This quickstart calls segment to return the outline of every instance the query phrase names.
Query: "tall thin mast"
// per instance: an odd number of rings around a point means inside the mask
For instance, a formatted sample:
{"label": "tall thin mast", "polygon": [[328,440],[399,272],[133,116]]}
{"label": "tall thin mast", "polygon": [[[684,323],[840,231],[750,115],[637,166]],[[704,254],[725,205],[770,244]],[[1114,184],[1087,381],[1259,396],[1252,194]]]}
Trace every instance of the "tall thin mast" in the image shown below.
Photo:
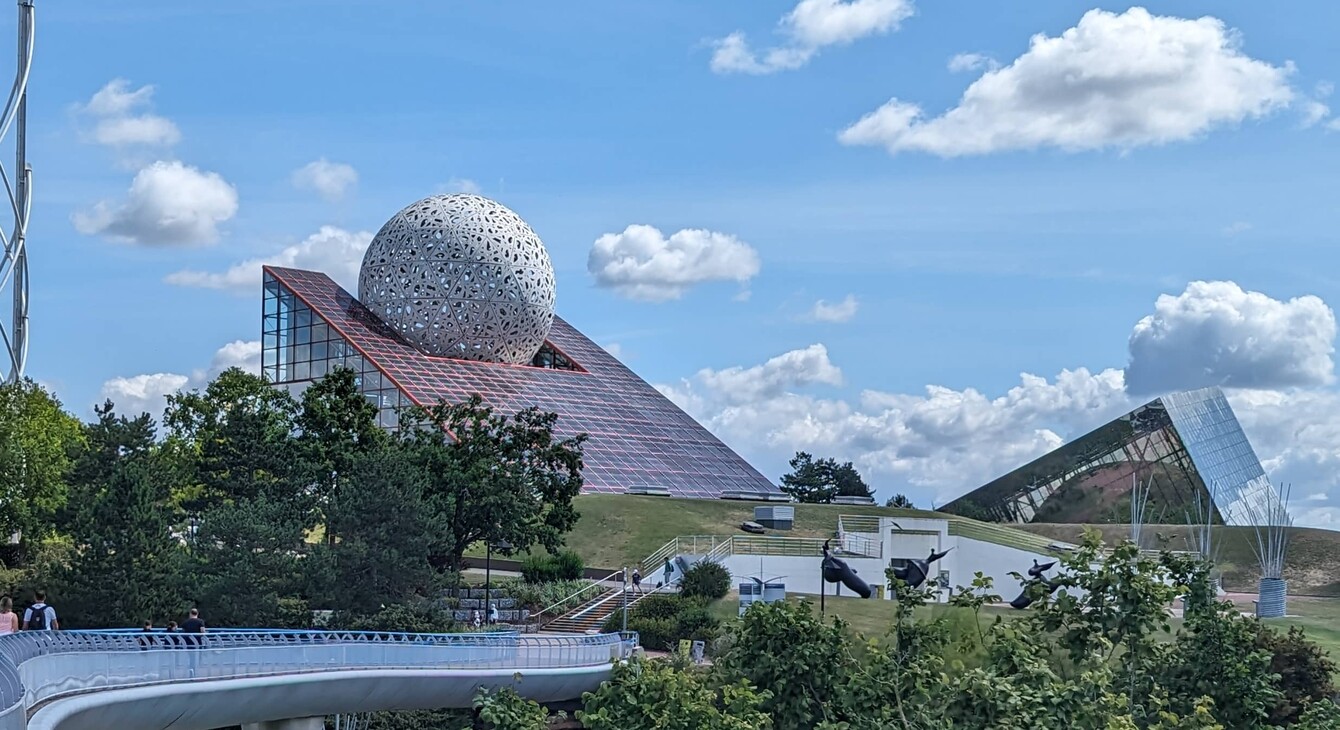
{"label": "tall thin mast", "polygon": [[4,138],[12,126],[14,131],[15,157],[13,181],[0,163],[0,173],[13,215],[13,227],[7,236],[3,234],[4,258],[0,265],[0,292],[5,287],[12,287],[13,310],[9,325],[0,324],[0,339],[6,352],[4,363],[7,370],[6,380],[13,382],[24,377],[28,350],[29,284],[26,244],[27,230],[31,205],[31,171],[26,160],[26,127],[27,95],[33,51],[34,9],[32,0],[18,0],[18,53],[15,79],[0,122],[0,139]]}

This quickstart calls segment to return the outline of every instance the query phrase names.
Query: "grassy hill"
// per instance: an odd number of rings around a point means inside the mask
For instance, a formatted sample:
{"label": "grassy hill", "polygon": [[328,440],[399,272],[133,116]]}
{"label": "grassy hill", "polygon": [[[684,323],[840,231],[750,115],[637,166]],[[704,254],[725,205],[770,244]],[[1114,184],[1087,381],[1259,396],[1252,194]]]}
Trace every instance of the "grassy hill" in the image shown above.
{"label": "grassy hill", "polygon": [[[575,504],[581,516],[575,530],[567,537],[567,545],[581,554],[588,566],[614,570],[641,560],[678,535],[739,535],[738,523],[752,519],[756,503],[728,500],[675,499],[660,497],[591,494],[578,497]],[[823,505],[796,505],[795,529],[770,533],[800,537],[832,537],[840,514],[950,518],[952,533],[1025,549],[1043,550],[1052,540],[1078,541],[1084,526],[1059,524],[997,525],[934,512],[867,506]],[[1340,597],[1340,532],[1296,528],[1286,568],[1292,594]],[[1256,592],[1257,568],[1251,548],[1252,528],[1221,528],[1218,533],[1222,546],[1220,557],[1229,591]],[[1186,526],[1148,526],[1147,533],[1161,538],[1170,549],[1188,549]],[[1095,525],[1110,543],[1130,534],[1124,525]]]}
{"label": "grassy hill", "polygon": [[[1289,581],[1291,595],[1340,596],[1340,532],[1308,528],[1292,528],[1284,578]],[[1250,527],[1216,527],[1215,539],[1220,543],[1219,564],[1224,573],[1224,585],[1228,591],[1256,593],[1259,569],[1252,547],[1255,543],[1255,529]],[[1057,540],[1077,542],[1086,527],[1100,531],[1108,543],[1129,537],[1129,525],[1108,524],[1092,525],[1032,523],[1014,527]],[[1144,530],[1153,537],[1144,547],[1165,547],[1176,550],[1188,550],[1190,528],[1182,525],[1148,525]]]}

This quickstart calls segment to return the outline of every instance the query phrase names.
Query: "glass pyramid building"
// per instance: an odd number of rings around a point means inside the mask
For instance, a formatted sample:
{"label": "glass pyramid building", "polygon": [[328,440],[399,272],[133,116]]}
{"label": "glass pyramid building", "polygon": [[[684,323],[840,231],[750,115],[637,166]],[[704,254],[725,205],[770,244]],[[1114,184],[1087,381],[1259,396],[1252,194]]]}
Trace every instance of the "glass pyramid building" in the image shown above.
{"label": "glass pyramid building", "polygon": [[399,410],[407,406],[463,401],[478,393],[493,408],[509,414],[531,406],[558,413],[557,431],[564,437],[586,432],[584,492],[661,494],[681,497],[775,499],[783,496],[775,485],[712,434],[598,345],[557,316],[542,347],[529,364],[519,365],[431,356],[416,348],[324,273],[266,266],[263,275],[262,370],[267,380],[296,394],[339,365],[356,371],[363,394],[379,408],[380,425],[391,430],[399,426]]}
{"label": "glass pyramid building", "polygon": [[1170,394],[1152,401],[1039,458],[941,507],[942,511],[1001,522],[1123,522],[1129,520],[1132,483],[1151,484],[1147,520],[1152,523],[1184,524],[1187,516],[1202,513],[1198,505],[1211,505],[1217,520],[1227,524],[1255,524],[1277,501],[1277,496],[1223,393],[1216,387]]}

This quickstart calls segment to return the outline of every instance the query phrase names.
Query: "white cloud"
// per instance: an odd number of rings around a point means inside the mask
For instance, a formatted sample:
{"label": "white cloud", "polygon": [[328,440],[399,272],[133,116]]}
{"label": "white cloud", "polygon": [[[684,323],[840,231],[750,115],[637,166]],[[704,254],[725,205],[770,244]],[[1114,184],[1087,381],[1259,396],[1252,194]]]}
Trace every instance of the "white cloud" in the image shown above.
{"label": "white cloud", "polygon": [[1323,385],[1331,382],[1336,321],[1333,311],[1317,296],[1304,296],[1282,301],[1258,292],[1245,291],[1235,283],[1195,281],[1177,296],[1161,295],[1155,303],[1154,313],[1137,322],[1128,342],[1130,361],[1125,370],[1126,383],[1133,393],[1148,394],[1213,385],[1241,388],[1275,388]]}
{"label": "white cloud", "polygon": [[352,232],[333,226],[322,226],[318,231],[297,244],[289,246],[270,256],[252,258],[234,265],[222,272],[206,272],[195,270],[181,270],[168,275],[164,280],[173,285],[233,291],[242,296],[255,296],[261,284],[262,266],[267,265],[313,270],[325,273],[350,292],[356,292],[359,271],[364,253],[373,236],[369,231]]}
{"label": "white cloud", "polygon": [[1123,389],[1122,372],[1114,369],[1095,374],[1083,369],[1062,372],[1052,381],[1025,373],[1019,385],[992,399],[975,390],[928,386],[923,394],[900,394],[866,390],[856,402],[802,392],[813,387],[840,385],[843,376],[821,344],[775,357],[761,365],[701,371],[690,379],[657,388],[748,457],[770,477],[783,473],[786,461],[797,449],[855,462],[874,487],[928,493],[940,504],[1048,451],[1131,408],[1133,402]]}
{"label": "white cloud", "polygon": [[624,349],[621,344],[612,342],[602,345],[603,349],[613,357],[617,359],[622,359],[625,354]]}
{"label": "white cloud", "polygon": [[1314,126],[1330,116],[1330,109],[1328,105],[1316,100],[1309,100],[1302,107],[1302,117],[1301,126],[1305,128],[1309,128]]}
{"label": "white cloud", "polygon": [[182,389],[190,380],[187,376],[173,373],[155,373],[113,378],[103,383],[101,390],[101,398],[113,400],[119,413],[131,416],[147,412],[157,420],[161,420],[166,404],[166,396]]}
{"label": "white cloud", "polygon": [[1323,492],[1308,494],[1303,500],[1306,502],[1324,502],[1329,500],[1329,496]]}
{"label": "white cloud", "polygon": [[1138,6],[1120,14],[1095,9],[1086,13],[1076,26],[1053,38],[1040,33],[1031,39],[1029,50],[1006,67],[987,72],[967,88],[957,106],[935,118],[926,118],[920,106],[895,98],[839,133],[843,144],[883,146],[890,152],[919,151],[946,157],[1052,146],[1068,151],[1114,147],[1123,149],[1188,140],[1217,127],[1262,117],[1291,103],[1295,95],[1288,82],[1291,65],[1275,66],[1242,54],[1239,35],[1211,16],[1193,20],[1152,15]]}
{"label": "white cloud", "polygon": [[477,195],[481,193],[482,189],[480,185],[474,180],[466,178],[453,177],[444,184],[440,186],[442,192],[446,192],[465,193]]}
{"label": "white cloud", "polygon": [[1251,230],[1253,226],[1249,222],[1241,221],[1236,221],[1222,228],[1221,233],[1226,236],[1234,236]]}
{"label": "white cloud", "polygon": [[994,70],[1000,66],[995,60],[983,54],[975,53],[959,53],[950,58],[947,64],[948,71],[955,73],[977,71],[986,68]]}
{"label": "white cloud", "polygon": [[292,184],[299,189],[315,191],[323,198],[331,202],[340,201],[355,186],[358,180],[357,171],[350,164],[331,162],[323,157],[294,171],[291,177]]}
{"label": "white cloud", "polygon": [[843,323],[850,321],[858,311],[859,304],[854,295],[848,294],[841,302],[831,303],[821,299],[816,302],[808,313],[808,319],[818,322]]}
{"label": "white cloud", "polygon": [[139,171],[132,182],[125,200],[115,206],[102,201],[88,210],[74,213],[72,220],[77,230],[88,235],[102,235],[113,239],[153,246],[168,246],[205,244],[215,242],[219,235],[218,226],[235,216],[238,206],[237,191],[217,173],[201,171],[178,161],[164,162],[159,161]]}
{"label": "white cloud", "polygon": [[131,91],[128,80],[118,78],[111,81],[92,96],[88,102],[80,106],[79,110],[95,120],[92,139],[99,144],[115,148],[142,147],[171,147],[180,141],[180,131],[172,121],[151,112],[154,87],[147,84]]}
{"label": "white cloud", "polygon": [[161,420],[165,409],[167,396],[185,389],[202,387],[229,367],[239,367],[255,375],[260,373],[261,345],[260,341],[244,341],[238,340],[227,344],[216,351],[207,367],[195,370],[190,376],[173,373],[157,373],[112,378],[103,383],[100,394],[102,399],[111,399],[115,404],[119,413],[131,415],[147,412],[157,420]]}
{"label": "white cloud", "polygon": [[736,32],[716,41],[710,68],[717,73],[742,73],[758,75],[799,68],[811,59],[824,47],[848,44],[868,36],[896,31],[901,22],[913,14],[912,0],[802,0],[780,21],[779,30],[787,39],[783,45],[758,53],[751,49],[744,34]]}
{"label": "white cloud", "polygon": [[759,272],[760,262],[756,249],[732,235],[700,229],[683,229],[667,237],[655,227],[644,225],[630,225],[623,232],[603,235],[595,241],[588,257],[588,269],[600,287],[608,287],[629,298],[651,301],[662,301],[679,298],[694,285],[711,281],[734,281],[746,283]]}

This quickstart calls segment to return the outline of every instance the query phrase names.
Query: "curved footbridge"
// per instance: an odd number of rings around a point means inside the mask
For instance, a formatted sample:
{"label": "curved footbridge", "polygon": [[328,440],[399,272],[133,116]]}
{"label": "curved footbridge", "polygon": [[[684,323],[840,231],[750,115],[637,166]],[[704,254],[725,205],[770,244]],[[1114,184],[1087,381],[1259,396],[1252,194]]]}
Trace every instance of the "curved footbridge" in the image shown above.
{"label": "curved footbridge", "polygon": [[525,696],[544,703],[576,699],[608,678],[614,663],[628,656],[637,644],[636,634],[560,635],[478,634],[414,634],[379,632],[225,630],[196,635],[110,631],[27,632],[0,637],[0,730],[88,730],[123,729],[204,730],[231,725],[292,730],[322,727],[320,718],[330,715],[390,710],[470,707],[478,688],[512,687]]}

